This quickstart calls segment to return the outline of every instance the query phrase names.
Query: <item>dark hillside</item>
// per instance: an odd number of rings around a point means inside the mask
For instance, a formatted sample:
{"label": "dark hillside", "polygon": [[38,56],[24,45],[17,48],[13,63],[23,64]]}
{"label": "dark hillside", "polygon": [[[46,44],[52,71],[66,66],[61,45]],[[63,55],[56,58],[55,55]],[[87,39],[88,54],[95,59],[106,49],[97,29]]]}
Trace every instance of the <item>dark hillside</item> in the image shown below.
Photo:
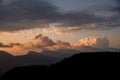
{"label": "dark hillside", "polygon": [[[105,74],[105,75],[109,73],[116,74],[114,73],[116,70],[118,73],[119,69],[118,66],[120,63],[120,53],[118,52],[98,52],[94,53],[82,53],[71,56],[73,57],[67,58],[58,63],[52,65],[48,67],[44,66],[35,66],[21,67],[15,68],[11,70],[2,77],[2,80],[16,80],[21,79],[19,80],[30,79],[34,80],[49,79],[47,78],[51,79],[62,78],[62,79],[66,77],[67,78],[71,78],[74,74],[78,79],[82,78],[79,76],[87,75],[85,76],[90,75],[94,76],[99,74],[97,73],[103,74],[101,75]],[[111,71],[115,71],[113,72]]]}

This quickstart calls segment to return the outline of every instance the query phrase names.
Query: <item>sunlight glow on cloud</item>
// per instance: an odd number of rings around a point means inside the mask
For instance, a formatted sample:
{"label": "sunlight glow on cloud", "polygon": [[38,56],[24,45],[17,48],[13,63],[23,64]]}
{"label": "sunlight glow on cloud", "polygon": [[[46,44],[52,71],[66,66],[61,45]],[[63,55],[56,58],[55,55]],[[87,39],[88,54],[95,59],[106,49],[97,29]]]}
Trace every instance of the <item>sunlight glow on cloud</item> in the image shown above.
{"label": "sunlight glow on cloud", "polygon": [[[16,49],[17,51],[15,52],[23,51],[24,52],[32,50],[35,50],[40,51],[45,49],[49,50],[70,49],[75,49],[80,50],[78,49],[95,48],[107,48],[112,47],[116,48],[116,44],[119,43],[120,25],[120,1],[118,0],[93,0],[89,3],[90,0],[69,0],[64,0],[57,1],[53,0],[0,0],[0,48],[9,49],[12,53],[12,50]],[[105,37],[90,37],[92,36],[107,36]],[[70,5],[66,5],[64,4],[68,4],[69,1]],[[75,10],[69,9],[73,7],[73,8]],[[76,5],[78,7],[75,7],[75,3]],[[64,11],[68,9],[69,11]],[[90,5],[87,4],[92,4]],[[89,36],[87,37],[84,36]]]}
{"label": "sunlight glow on cloud", "polygon": [[35,37],[32,43],[30,43],[34,46],[32,47],[37,47],[43,49],[53,50],[66,49],[80,49],[85,48],[83,49],[88,48],[101,48],[99,49],[105,48],[109,48],[110,43],[109,42],[108,38],[106,37],[90,37],[92,36],[84,38],[79,40],[79,42],[76,42],[72,44],[71,43],[58,40],[59,41],[55,41],[46,36],[44,36],[41,34],[40,34],[36,36]]}
{"label": "sunlight glow on cloud", "polygon": [[46,50],[54,51],[63,49],[80,50],[85,49],[83,50],[88,49],[95,49],[93,48],[100,49],[105,49],[110,48],[109,45],[110,45],[109,41],[107,37],[90,37],[92,36],[84,38],[79,40],[79,42],[72,43],[65,41],[60,40],[56,41],[52,39],[47,36],[42,35],[44,34],[40,34],[35,36],[34,37],[31,41],[32,42],[28,42],[24,44],[16,43],[10,43],[11,48],[10,46],[9,48],[7,47],[3,49],[4,45],[2,43],[0,44],[1,48],[0,49],[2,48],[2,50],[7,50],[5,51],[11,52],[15,54],[18,54],[19,55],[21,51],[22,54],[26,54],[26,52],[28,52],[32,50],[33,51],[38,51],[38,52]]}
{"label": "sunlight glow on cloud", "polygon": [[[107,28],[104,28],[104,27],[102,28],[101,26],[102,26],[102,24],[98,24],[99,23],[85,24],[85,25],[81,25],[81,26],[64,27],[64,28],[60,26],[63,26],[62,24],[56,24],[54,26],[50,27],[50,32],[56,33],[55,34],[61,35],[61,34],[73,34],[73,33],[76,33],[83,30],[103,30],[103,29],[107,29]],[[100,28],[101,27],[101,28]],[[108,28],[109,29],[109,28]]]}
{"label": "sunlight glow on cloud", "polygon": [[109,40],[105,37],[85,37],[87,38],[80,39],[79,42],[74,44],[73,46],[79,48],[109,48],[110,42],[109,44]]}

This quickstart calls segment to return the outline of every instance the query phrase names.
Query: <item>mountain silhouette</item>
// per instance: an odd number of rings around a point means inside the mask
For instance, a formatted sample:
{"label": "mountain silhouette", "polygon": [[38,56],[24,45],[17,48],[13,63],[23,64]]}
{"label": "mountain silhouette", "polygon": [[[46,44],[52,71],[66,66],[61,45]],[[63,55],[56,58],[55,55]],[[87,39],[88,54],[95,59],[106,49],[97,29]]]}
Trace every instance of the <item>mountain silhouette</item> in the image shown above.
{"label": "mountain silhouette", "polygon": [[13,55],[10,54],[6,52],[2,51],[0,51],[0,76],[6,72],[7,71],[13,68],[13,64],[15,67],[17,62],[16,61],[16,60]]}
{"label": "mountain silhouette", "polygon": [[63,58],[69,57],[73,55],[74,54],[78,53],[80,51],[72,50],[60,50],[56,51],[45,51],[41,52],[42,54],[50,57]]}
{"label": "mountain silhouette", "polygon": [[[28,52],[26,55],[16,56],[11,55],[11,54],[4,51],[0,51],[0,76],[1,76],[6,72],[11,69],[16,67],[23,66],[38,65],[48,65],[59,62],[61,60],[65,58],[66,57],[73,55],[75,53],[67,54],[66,55],[67,50],[64,55],[64,52],[62,52],[62,53],[58,51],[44,51],[40,53],[32,51]],[[68,51],[69,53],[69,50]]]}
{"label": "mountain silhouette", "polygon": [[[110,73],[114,74],[110,71],[117,71],[119,72],[119,68],[117,67],[120,63],[120,52],[88,52],[90,53],[85,52],[87,53],[82,53],[73,55],[72,57],[66,58],[59,62],[60,63],[53,64],[49,66],[31,66],[21,67],[17,67],[7,72],[1,79],[2,80],[16,80],[21,79],[19,80],[30,79],[34,80],[38,79],[36,80],[45,79],[57,79],[72,78],[74,74],[76,77],[73,78],[81,79],[81,78],[83,75],[87,77],[89,75],[93,76],[94,78],[99,73],[103,74],[107,75],[106,74]],[[100,74],[99,77],[101,76]],[[112,67],[113,66],[115,67]]]}
{"label": "mountain silhouette", "polygon": [[4,51],[0,51],[0,57],[5,57],[3,56],[8,57],[12,57],[14,56]]}

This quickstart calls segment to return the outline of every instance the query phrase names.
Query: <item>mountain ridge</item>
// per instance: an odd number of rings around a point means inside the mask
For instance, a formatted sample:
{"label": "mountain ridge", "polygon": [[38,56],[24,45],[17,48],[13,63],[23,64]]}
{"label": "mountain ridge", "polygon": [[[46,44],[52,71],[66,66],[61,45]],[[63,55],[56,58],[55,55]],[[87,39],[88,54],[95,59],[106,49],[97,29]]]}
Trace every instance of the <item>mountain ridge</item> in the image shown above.
{"label": "mountain ridge", "polygon": [[[38,65],[48,65],[58,62],[64,58],[73,55],[71,54],[67,56],[65,55],[62,56],[60,55],[64,53],[60,53],[56,51],[44,51],[44,53],[41,53],[33,51],[28,52],[26,55],[14,56],[9,53],[4,51],[0,51],[0,76],[1,76],[6,72],[11,69],[15,67],[22,66]],[[56,56],[57,54],[57,58]],[[44,54],[45,53],[47,54]]]}
{"label": "mountain ridge", "polygon": [[[60,63],[53,64],[50,66],[31,66],[21,67],[17,67],[7,72],[1,79],[2,80],[6,80],[10,79],[11,80],[15,80],[19,78],[20,80],[25,79],[48,79],[49,76],[49,79],[56,79],[56,77],[59,78],[69,78],[73,77],[73,75],[77,76],[73,78],[82,79],[80,78],[84,75],[85,76],[92,75],[94,77],[96,74],[97,76],[101,77],[101,75],[97,75],[97,74],[101,73],[106,75],[106,74],[110,73],[108,74],[113,74],[114,72],[113,73],[110,71],[115,71],[119,72],[119,70],[120,70],[118,66],[120,63],[120,52],[90,52],[88,53],[82,53],[73,55],[72,57],[66,58],[59,62]],[[115,65],[113,66],[110,65]]]}

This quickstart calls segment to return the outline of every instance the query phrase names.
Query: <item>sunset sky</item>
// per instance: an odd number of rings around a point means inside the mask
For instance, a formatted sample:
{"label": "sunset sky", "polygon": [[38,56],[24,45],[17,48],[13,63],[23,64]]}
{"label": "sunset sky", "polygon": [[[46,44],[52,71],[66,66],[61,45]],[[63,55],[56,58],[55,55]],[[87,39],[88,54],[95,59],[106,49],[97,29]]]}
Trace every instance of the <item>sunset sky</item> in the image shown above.
{"label": "sunset sky", "polygon": [[6,51],[14,55],[21,55],[25,54],[30,51],[37,51],[39,52],[45,50],[58,50],[63,49],[78,50],[83,51],[81,50],[94,49],[101,49],[116,48],[120,48],[120,1],[118,0],[0,0],[0,50]]}

